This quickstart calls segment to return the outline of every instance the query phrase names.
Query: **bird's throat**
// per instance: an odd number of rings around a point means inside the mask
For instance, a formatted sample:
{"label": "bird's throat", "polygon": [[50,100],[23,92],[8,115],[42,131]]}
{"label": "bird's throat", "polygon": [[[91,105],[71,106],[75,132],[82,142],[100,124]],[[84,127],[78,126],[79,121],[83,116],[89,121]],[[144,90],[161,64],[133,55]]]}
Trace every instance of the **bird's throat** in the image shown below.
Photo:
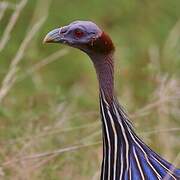
{"label": "bird's throat", "polygon": [[105,54],[107,55],[102,54],[90,55],[91,60],[92,59],[94,66],[96,70],[97,75],[99,82],[99,87],[101,92],[101,90],[103,91],[106,98],[109,103],[111,103],[113,99],[114,91],[114,68],[113,53],[109,53],[111,54]]}

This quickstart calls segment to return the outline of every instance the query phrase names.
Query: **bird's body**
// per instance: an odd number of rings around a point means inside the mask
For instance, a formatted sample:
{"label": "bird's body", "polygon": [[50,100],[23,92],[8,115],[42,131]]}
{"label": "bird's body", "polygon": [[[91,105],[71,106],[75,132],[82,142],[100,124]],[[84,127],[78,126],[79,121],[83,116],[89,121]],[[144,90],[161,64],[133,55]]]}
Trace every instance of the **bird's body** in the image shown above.
{"label": "bird's body", "polygon": [[99,82],[100,108],[102,122],[103,146],[103,158],[101,170],[101,180],[176,180],[180,180],[180,169],[175,168],[172,164],[169,163],[153,151],[136,135],[128,117],[119,104],[114,93],[114,80],[113,76],[114,72],[114,61],[113,56],[114,50],[114,46],[109,36],[105,33],[94,23],[87,21],[76,21],[67,26],[51,31],[45,38],[44,42],[49,42],[64,43],[81,50],[88,54],[94,64]]}
{"label": "bird's body", "polygon": [[113,103],[111,104],[108,103],[104,95],[103,91],[101,91],[100,105],[102,118],[103,130],[103,159],[101,175],[101,180],[159,180],[163,179],[170,180],[177,180],[180,176],[180,170],[178,170],[172,165],[163,159],[149,148],[135,133],[129,120],[127,115],[119,104],[115,97]]}

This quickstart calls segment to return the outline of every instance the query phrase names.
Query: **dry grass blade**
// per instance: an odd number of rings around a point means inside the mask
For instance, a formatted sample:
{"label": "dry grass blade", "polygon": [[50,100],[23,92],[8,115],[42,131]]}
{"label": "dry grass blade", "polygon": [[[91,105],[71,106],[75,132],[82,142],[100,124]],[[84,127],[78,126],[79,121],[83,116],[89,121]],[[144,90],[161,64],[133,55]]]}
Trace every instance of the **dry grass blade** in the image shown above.
{"label": "dry grass blade", "polygon": [[72,146],[65,148],[58,149],[50,152],[36,153],[38,154],[29,155],[18,158],[15,159],[7,162],[5,162],[1,165],[3,166],[7,166],[13,163],[21,162],[22,161],[31,160],[36,159],[34,160],[41,158],[47,157],[53,155],[60,154],[65,152],[74,151],[79,149],[88,147],[98,145],[102,142],[101,141],[97,141],[97,142],[86,144],[81,144],[73,146]]}
{"label": "dry grass blade", "polygon": [[3,177],[5,174],[2,167],[0,167],[0,177]]}
{"label": "dry grass blade", "polygon": [[101,173],[98,169],[98,172],[97,170],[92,178],[92,180],[99,180],[100,179],[100,175]]}
{"label": "dry grass blade", "polygon": [[[87,128],[94,128],[97,123],[92,123],[94,124],[88,124],[80,126],[79,126],[72,128],[62,129],[58,129],[53,131],[53,130],[49,132],[43,132],[36,135],[25,137],[20,138],[15,140],[16,141],[8,142],[4,142],[7,144],[12,145],[11,147],[15,146],[15,144],[22,144],[23,146],[20,150],[19,148],[18,154],[13,156],[13,158],[18,157],[22,153],[20,152],[25,151],[29,148],[31,148],[35,146],[40,143],[40,142],[43,137],[47,137],[47,138],[56,134],[61,133],[65,133],[70,132]],[[95,131],[95,133],[89,135],[80,140],[78,140],[78,143],[83,143],[88,141],[86,140],[93,140],[93,138],[98,136],[101,132],[100,129],[99,131]]]}
{"label": "dry grass blade", "polygon": [[52,54],[38,63],[34,65],[31,69],[29,69],[27,73],[29,74],[33,73],[33,72],[38,70],[44,66],[48,65],[48,64],[53,62],[58,59],[58,58],[63,56],[67,54],[68,52],[68,50],[67,49],[63,49],[63,50],[58,51]]}
{"label": "dry grass blade", "polygon": [[[164,104],[171,103],[171,104],[175,103],[180,100],[180,89],[179,82],[177,80],[173,79],[169,79],[169,81],[166,77],[165,79],[160,90],[159,87],[155,93],[155,97],[156,97],[159,99],[155,101],[151,103],[150,103],[143,108],[142,108],[132,115],[131,117],[141,116],[145,116],[151,112],[150,110],[161,106]],[[163,94],[163,99],[162,97]],[[160,93],[157,93],[158,92]]]}
{"label": "dry grass blade", "polygon": [[171,30],[169,34],[169,36],[168,36],[163,49],[163,56],[166,60],[166,56],[169,57],[175,56],[179,54],[179,50],[178,46],[179,48],[180,32],[180,19],[179,19]]}
{"label": "dry grass blade", "polygon": [[[167,129],[170,125],[170,113],[172,116],[172,110],[176,109],[180,106],[178,106],[180,98],[180,90],[179,81],[175,79],[168,79],[168,76],[160,76],[158,79],[160,84],[155,93],[155,96],[159,97],[160,100],[166,102],[157,107],[157,111],[159,122],[158,120],[157,128],[160,129]],[[169,158],[172,159],[174,158],[174,153],[172,153],[172,147],[175,147],[175,144],[172,140],[167,143],[167,139],[171,137],[171,136],[170,132],[165,133],[161,133],[158,137],[160,142],[160,145],[164,147],[163,152],[164,156]],[[168,99],[170,100],[168,101],[166,101],[167,97],[172,97]],[[159,120],[163,120],[163,124],[161,121]]]}
{"label": "dry grass blade", "polygon": [[40,61],[40,62],[36,64],[32,67],[28,69],[26,73],[21,77],[20,76],[17,80],[18,82],[25,79],[27,76],[32,75],[32,74],[40,69],[45,66],[57,60],[59,60],[57,59],[67,54],[68,52],[68,50],[66,49],[62,49],[64,50],[59,50],[45,58],[41,60]]}
{"label": "dry grass blade", "polygon": [[8,8],[8,3],[4,2],[0,3],[0,21],[1,21],[7,8]]}
{"label": "dry grass blade", "polygon": [[[179,152],[175,159],[173,163],[176,167],[177,166],[180,158],[180,154]],[[165,180],[169,180],[170,178],[167,172],[167,175],[162,179]],[[172,169],[171,167],[171,170],[172,172],[176,170],[174,166]]]}
{"label": "dry grass blade", "polygon": [[5,1],[1,2],[0,3],[0,8],[4,6],[6,6],[10,9],[14,9],[12,10],[16,9],[17,4],[11,2]]}
{"label": "dry grass blade", "polygon": [[170,128],[166,129],[156,129],[144,132],[139,133],[141,134],[146,135],[156,134],[157,133],[161,133],[174,132],[180,131],[180,128]]}
{"label": "dry grass blade", "polygon": [[2,51],[10,38],[10,36],[11,32],[17,21],[19,17],[20,13],[23,9],[27,2],[27,0],[21,0],[19,4],[16,6],[15,10],[10,19],[5,29],[0,42],[0,52]]}
{"label": "dry grass blade", "polygon": [[46,19],[46,17],[44,17],[39,21],[37,22],[27,34],[25,38],[22,42],[15,56],[12,60],[10,65],[9,70],[6,75],[2,82],[2,85],[0,91],[0,102],[1,104],[4,97],[5,97],[10,89],[14,83],[15,81],[15,77],[17,70],[19,62],[21,61],[27,47],[29,43],[36,33],[40,28],[42,26]]}

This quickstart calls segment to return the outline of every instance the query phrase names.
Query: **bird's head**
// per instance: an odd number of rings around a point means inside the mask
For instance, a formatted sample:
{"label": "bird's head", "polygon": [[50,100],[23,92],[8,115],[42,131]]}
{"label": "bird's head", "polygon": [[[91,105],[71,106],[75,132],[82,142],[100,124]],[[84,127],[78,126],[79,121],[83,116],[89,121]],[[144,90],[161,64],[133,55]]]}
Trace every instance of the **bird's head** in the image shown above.
{"label": "bird's head", "polygon": [[102,53],[107,54],[113,51],[114,51],[114,46],[109,36],[98,27],[95,23],[88,21],[75,21],[66,26],[55,29],[49,32],[44,39],[44,43],[58,43],[65,44],[72,47],[77,48],[89,54],[96,53],[100,54]]}

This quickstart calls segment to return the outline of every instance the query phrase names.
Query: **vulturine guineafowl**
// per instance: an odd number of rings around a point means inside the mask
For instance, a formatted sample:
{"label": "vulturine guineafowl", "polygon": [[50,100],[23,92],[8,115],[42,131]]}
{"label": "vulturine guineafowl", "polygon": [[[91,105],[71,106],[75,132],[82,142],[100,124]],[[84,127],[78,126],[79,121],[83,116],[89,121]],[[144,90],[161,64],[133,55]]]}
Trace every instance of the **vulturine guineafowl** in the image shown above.
{"label": "vulturine guineafowl", "polygon": [[100,106],[100,110],[102,122],[103,146],[103,159],[101,169],[101,180],[176,180],[180,180],[180,169],[178,169],[164,159],[148,147],[136,134],[127,115],[118,102],[114,92],[114,80],[113,76],[114,72],[114,60],[113,56],[115,49],[111,38],[94,23],[89,21],[76,21],[66,26],[59,28],[53,30],[47,34],[44,40],[45,43],[62,43],[72,47],[80,49],[88,55],[94,64],[99,82]]}

